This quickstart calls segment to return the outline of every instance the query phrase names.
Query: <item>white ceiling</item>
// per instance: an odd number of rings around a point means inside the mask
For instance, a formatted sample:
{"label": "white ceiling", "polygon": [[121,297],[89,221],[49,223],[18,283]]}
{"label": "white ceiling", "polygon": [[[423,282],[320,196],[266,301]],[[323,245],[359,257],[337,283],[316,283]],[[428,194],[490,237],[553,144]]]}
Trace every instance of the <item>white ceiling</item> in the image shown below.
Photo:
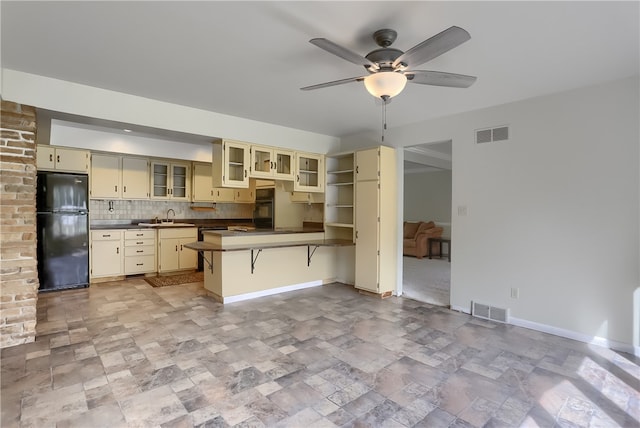
{"label": "white ceiling", "polygon": [[370,36],[376,29],[394,28],[399,34],[393,46],[404,51],[454,24],[467,30],[473,39],[419,68],[479,76],[477,81],[469,90],[410,84],[388,107],[387,117],[390,128],[434,118],[639,74],[639,2],[480,2],[402,2],[398,1],[316,2],[205,2],[59,2],[1,1],[2,67],[256,120],[338,137],[365,131],[380,131],[381,108],[359,82],[306,92],[299,87],[365,74],[364,69],[334,56],[308,43],[309,38],[325,37],[363,55],[377,47]]}

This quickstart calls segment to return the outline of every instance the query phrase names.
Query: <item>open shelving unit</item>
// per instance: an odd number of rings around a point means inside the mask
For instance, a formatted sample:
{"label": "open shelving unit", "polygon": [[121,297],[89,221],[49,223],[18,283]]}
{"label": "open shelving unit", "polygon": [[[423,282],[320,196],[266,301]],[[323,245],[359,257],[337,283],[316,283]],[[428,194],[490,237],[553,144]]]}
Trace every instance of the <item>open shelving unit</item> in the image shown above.
{"label": "open shelving unit", "polygon": [[325,233],[329,239],[354,239],[354,226],[355,174],[355,161],[353,152],[339,154],[326,156],[326,179],[325,202]]}

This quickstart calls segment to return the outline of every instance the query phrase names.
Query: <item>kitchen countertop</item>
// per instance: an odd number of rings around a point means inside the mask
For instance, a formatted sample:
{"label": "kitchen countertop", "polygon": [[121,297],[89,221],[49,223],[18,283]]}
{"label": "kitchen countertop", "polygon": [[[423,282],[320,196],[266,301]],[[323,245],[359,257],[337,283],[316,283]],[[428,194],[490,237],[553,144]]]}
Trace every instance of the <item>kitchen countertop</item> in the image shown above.
{"label": "kitchen countertop", "polygon": [[[90,230],[120,229],[124,230],[129,229],[144,229],[157,228],[160,226],[140,226],[139,223],[152,223],[149,219],[134,219],[130,220],[96,220],[90,223]],[[247,219],[175,219],[174,223],[186,223],[194,225],[192,226],[168,226],[171,227],[210,227],[236,225],[245,226],[252,226],[252,221]]]}
{"label": "kitchen countertop", "polygon": [[315,233],[325,231],[321,228],[305,227],[298,227],[296,228],[284,228],[268,229],[238,230],[219,230],[203,231],[203,234],[216,234],[225,237],[235,236],[258,235],[281,234]]}

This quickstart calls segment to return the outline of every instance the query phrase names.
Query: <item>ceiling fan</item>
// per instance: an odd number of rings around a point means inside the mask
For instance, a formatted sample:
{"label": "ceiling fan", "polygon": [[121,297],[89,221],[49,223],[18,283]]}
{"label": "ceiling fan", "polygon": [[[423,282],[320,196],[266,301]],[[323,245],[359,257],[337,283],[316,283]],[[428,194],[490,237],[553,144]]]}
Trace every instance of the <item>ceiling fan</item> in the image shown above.
{"label": "ceiling fan", "polygon": [[397,32],[391,29],[382,29],[375,32],[372,37],[380,47],[363,56],[324,38],[316,38],[309,40],[312,44],[352,63],[364,66],[369,74],[304,87],[300,90],[312,90],[359,81],[363,81],[367,90],[373,95],[387,103],[391,97],[398,95],[404,88],[407,81],[419,84],[450,87],[467,88],[478,79],[474,76],[435,71],[417,70],[413,68],[433,59],[469,40],[471,37],[467,31],[457,26],[453,26],[424,41],[405,52],[390,47],[397,37]]}

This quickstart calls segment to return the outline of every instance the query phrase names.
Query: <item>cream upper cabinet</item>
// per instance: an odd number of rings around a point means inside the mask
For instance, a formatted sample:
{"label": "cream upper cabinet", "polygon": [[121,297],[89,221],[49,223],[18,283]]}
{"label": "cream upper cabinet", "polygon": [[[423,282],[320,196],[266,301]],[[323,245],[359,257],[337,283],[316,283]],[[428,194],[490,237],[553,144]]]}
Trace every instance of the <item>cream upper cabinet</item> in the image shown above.
{"label": "cream upper cabinet", "polygon": [[149,185],[149,161],[145,158],[127,157],[123,157],[121,166],[122,170],[121,180],[122,188],[122,199],[148,199],[150,196]]}
{"label": "cream upper cabinet", "polygon": [[234,202],[235,194],[235,188],[229,188],[217,187],[213,189],[213,202],[220,203],[227,203]]}
{"label": "cream upper cabinet", "polygon": [[155,199],[167,199],[190,200],[190,184],[191,179],[190,172],[190,165],[186,163],[173,163],[158,161],[151,162],[151,184],[152,192],[151,197]]}
{"label": "cream upper cabinet", "polygon": [[36,164],[38,170],[51,169],[51,170],[55,169],[55,146],[38,145],[36,155]]}
{"label": "cream upper cabinet", "polygon": [[378,148],[356,152],[356,181],[371,180],[377,180],[379,177],[379,172],[380,170],[379,165],[380,157],[379,159]]}
{"label": "cream upper cabinet", "polygon": [[148,167],[149,163],[146,158],[140,158],[94,153],[91,157],[91,172],[90,176],[91,180],[91,198],[128,199],[149,199],[149,180]]}
{"label": "cream upper cabinet", "polygon": [[291,181],[294,179],[294,152],[271,147],[252,145],[250,149],[251,161],[250,176],[256,178],[268,178]]}
{"label": "cream upper cabinet", "polygon": [[356,152],[355,226],[356,238],[355,287],[375,293],[385,295],[393,293],[396,289],[397,273],[397,229],[396,198],[397,186],[395,149],[381,146],[377,148]]}
{"label": "cream upper cabinet", "polygon": [[121,156],[97,154],[91,154],[90,193],[90,198],[108,198],[113,199],[120,198],[121,192]]}
{"label": "cream upper cabinet", "polygon": [[215,202],[212,174],[212,165],[209,163],[198,163],[194,162],[192,168],[192,202]]}
{"label": "cream upper cabinet", "polygon": [[247,189],[234,189],[234,202],[241,203],[255,203],[255,189],[249,188]]}
{"label": "cream upper cabinet", "polygon": [[228,187],[247,188],[249,185],[250,145],[246,143],[229,140],[216,140],[213,145],[213,163],[212,167],[213,181],[213,187]]}
{"label": "cream upper cabinet", "polygon": [[313,192],[324,192],[324,155],[296,152],[295,154],[295,172],[296,176],[294,182],[294,191]]}
{"label": "cream upper cabinet", "polygon": [[89,173],[90,154],[89,150],[72,149],[43,145],[38,145],[36,155],[36,165],[38,170],[53,170],[65,172],[76,172]]}

